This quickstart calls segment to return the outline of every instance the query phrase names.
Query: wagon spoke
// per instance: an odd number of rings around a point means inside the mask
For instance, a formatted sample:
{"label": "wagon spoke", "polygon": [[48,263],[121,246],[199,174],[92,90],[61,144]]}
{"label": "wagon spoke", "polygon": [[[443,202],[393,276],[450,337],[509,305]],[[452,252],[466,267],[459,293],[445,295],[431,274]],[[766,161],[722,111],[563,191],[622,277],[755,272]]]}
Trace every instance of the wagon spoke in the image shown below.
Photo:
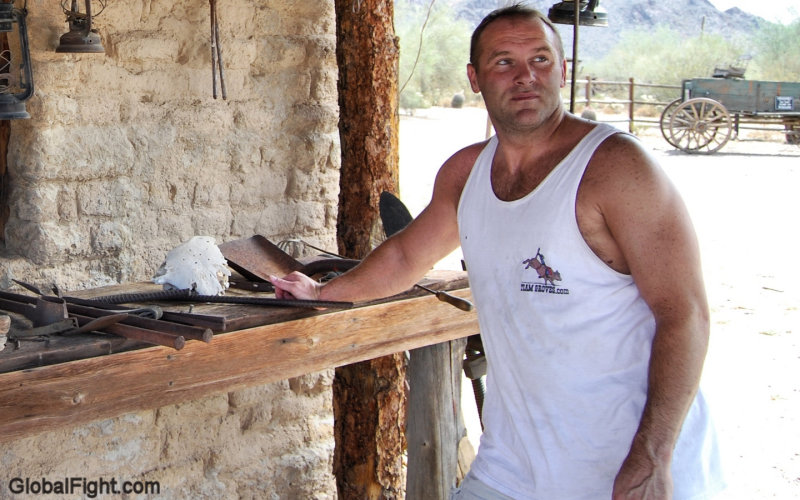
{"label": "wagon spoke", "polygon": [[686,152],[713,153],[723,146],[730,137],[731,129],[730,115],[721,104],[711,99],[703,98],[694,98],[679,104],[669,119],[669,135],[672,141],[668,140],[672,145]]}
{"label": "wagon spoke", "polygon": [[713,143],[715,136],[717,136],[717,129],[708,129],[700,134],[703,139],[702,143],[705,147]]}
{"label": "wagon spoke", "polygon": [[670,130],[669,124],[676,108],[681,103],[681,99],[676,99],[667,105],[662,112],[659,123],[662,135],[667,142],[674,147],[678,147],[678,140],[675,136],[674,131]]}
{"label": "wagon spoke", "polygon": [[706,107],[707,103],[705,102],[701,102],[695,109],[699,108],[699,110],[696,115],[697,119],[701,119],[708,116],[709,113],[707,112]]}
{"label": "wagon spoke", "polygon": [[[677,143],[682,142],[689,132],[685,127],[681,129],[673,129],[672,134],[673,141]],[[673,144],[676,148],[679,147],[678,144]]]}

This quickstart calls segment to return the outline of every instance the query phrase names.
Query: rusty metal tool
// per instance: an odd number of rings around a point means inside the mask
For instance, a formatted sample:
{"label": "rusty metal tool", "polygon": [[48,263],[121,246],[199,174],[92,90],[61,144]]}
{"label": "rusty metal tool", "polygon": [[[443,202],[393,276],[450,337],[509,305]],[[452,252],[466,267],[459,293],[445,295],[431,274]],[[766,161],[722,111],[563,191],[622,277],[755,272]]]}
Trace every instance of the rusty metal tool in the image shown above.
{"label": "rusty metal tool", "polygon": [[209,0],[210,7],[211,43],[212,82],[212,95],[215,100],[217,97],[217,90],[216,81],[217,71],[219,72],[220,84],[223,100],[227,100],[227,95],[224,74],[224,68],[222,58],[222,53],[220,41],[217,14],[217,0]]}
{"label": "rusty metal tool", "polygon": [[37,287],[36,286],[16,279],[12,279],[15,283],[28,290],[40,296],[45,296],[46,294]]}
{"label": "rusty metal tool", "polygon": [[9,332],[9,338],[16,341],[21,340],[42,340],[50,335],[57,334],[76,329],[78,326],[74,318],[70,318],[58,321],[49,324],[37,327],[23,328],[12,327]]}
{"label": "rusty metal tool", "polygon": [[437,291],[419,284],[415,284],[414,286],[433,294],[441,301],[448,303],[463,311],[471,311],[474,306],[470,301],[455,296],[445,291]]}
{"label": "rusty metal tool", "polygon": [[102,331],[105,329],[126,319],[130,315],[123,313],[119,313],[115,314],[112,314],[90,319],[90,321],[84,323],[74,330],[65,331],[64,334],[74,334],[87,333],[93,331]]}
{"label": "rusty metal tool", "polygon": [[[85,331],[98,331],[101,326],[104,332],[118,335],[133,340],[180,349],[185,345],[185,337],[177,332],[181,330],[181,326],[156,320],[149,320],[157,323],[148,323],[149,327],[158,326],[160,330],[145,327],[118,323],[124,319],[137,321],[134,316],[116,310],[111,314],[101,309],[93,311],[89,307],[85,307],[81,310],[84,314],[70,313],[69,317],[64,317],[60,321],[77,321],[77,325],[72,328],[65,324],[58,332],[50,331],[48,333],[79,333]],[[57,305],[66,309],[67,305],[62,299],[55,297],[31,297],[4,291],[0,291],[0,304],[7,310],[24,314],[36,309],[31,303],[47,303]],[[210,331],[197,334],[199,340],[209,339]],[[168,327],[171,331],[162,331]],[[143,321],[148,318],[138,318]],[[31,289],[29,284],[26,288]]]}
{"label": "rusty metal tool", "polygon": [[4,292],[0,291],[0,309],[21,315],[27,318],[32,314],[35,307],[33,303],[20,301],[8,296]]}
{"label": "rusty metal tool", "polygon": [[39,337],[54,334],[70,334],[85,333],[91,331],[99,331],[128,317],[128,314],[110,314],[94,319],[83,325],[79,325],[76,319],[71,316],[62,316],[61,308],[53,308],[48,313],[47,309],[41,310],[40,306],[45,304],[58,306],[58,304],[37,298],[37,306],[0,297],[0,307],[5,310],[23,315],[31,320],[32,328],[13,328],[10,337],[15,339]]}
{"label": "rusty metal tool", "polygon": [[[114,312],[128,312],[137,316],[163,320],[169,324],[177,323],[214,331],[226,331],[227,327],[226,320],[223,316],[200,314],[188,312],[164,311],[158,306],[152,304],[141,307],[129,307],[121,305],[125,302],[115,303],[102,302],[95,299],[89,299],[66,296],[60,297],[67,302],[68,308],[72,305],[82,305],[102,310],[106,310]],[[0,298],[4,295],[0,290]],[[151,310],[158,314],[150,314]]]}
{"label": "rusty metal tool", "polygon": [[[184,339],[199,340],[207,343],[211,341],[213,337],[213,332],[208,328],[203,328],[177,323],[173,323],[145,317],[127,314],[127,310],[122,318],[121,323],[155,331],[159,331],[173,335],[186,337]],[[73,304],[69,304],[68,309],[70,313],[80,314],[91,317],[99,318],[118,315],[114,311],[99,309],[87,306]]]}
{"label": "rusty metal tool", "polygon": [[241,280],[237,278],[229,279],[229,288],[243,290],[253,292],[274,292],[274,287],[271,283],[260,281]]}
{"label": "rusty metal tool", "polygon": [[219,296],[211,296],[195,295],[194,300],[200,302],[219,303],[249,305],[285,307],[318,308],[333,309],[349,309],[354,307],[354,302],[318,300],[285,299],[271,298],[249,297]]}
{"label": "rusty metal tool", "polygon": [[[103,331],[124,337],[128,339],[142,341],[147,343],[169,347],[179,350],[183,348],[185,344],[185,337],[160,331],[156,331],[125,324],[117,323],[105,327]],[[93,318],[80,315],[74,315],[81,327],[91,322]]]}
{"label": "rusty metal tool", "polygon": [[302,268],[301,264],[263,236],[255,235],[248,238],[239,239],[226,242],[219,245],[219,249],[227,261],[229,266],[252,281],[269,281],[271,275],[282,277],[294,271],[298,271]]}
{"label": "rusty metal tool", "polygon": [[[49,304],[47,311],[52,316],[60,315],[67,316],[70,309],[84,307],[84,314],[95,317],[118,313],[126,313],[132,318],[136,317],[146,319],[158,320],[164,315],[163,311],[159,306],[151,305],[135,308],[116,307],[108,310],[108,304],[103,304],[91,299],[84,299],[63,296],[57,286],[52,286],[56,296],[45,295],[37,286],[14,279],[17,284],[38,295],[37,299],[28,298],[23,295],[11,296],[12,300],[20,299],[26,301],[36,301],[36,307],[44,309],[44,304]],[[153,325],[162,323],[150,323]],[[0,292],[1,297],[4,292]]]}
{"label": "rusty metal tool", "polygon": [[[386,236],[390,237],[403,229],[414,220],[404,204],[395,196],[385,191],[380,194],[379,205],[380,216]],[[471,311],[474,306],[470,301],[452,295],[444,291],[437,291],[416,283],[416,287],[434,294],[439,300],[452,305],[464,311]]]}
{"label": "rusty metal tool", "polygon": [[196,327],[206,328],[216,332],[222,332],[227,331],[228,327],[227,319],[223,316],[214,315],[200,314],[188,312],[164,311],[162,319],[167,321],[184,324]]}
{"label": "rusty metal tool", "polygon": [[230,304],[250,305],[280,307],[297,307],[343,309],[353,308],[354,304],[350,302],[315,300],[282,299],[274,298],[231,296],[200,295],[192,290],[187,289],[183,290],[170,290],[147,293],[119,294],[94,298],[99,302],[111,304],[138,302],[146,302],[154,300],[188,302],[196,302]]}
{"label": "rusty metal tool", "polygon": [[360,261],[351,259],[337,258],[329,258],[315,259],[305,264],[297,260],[275,244],[262,235],[254,235],[248,238],[234,240],[220,244],[219,249],[227,261],[229,266],[251,281],[263,281],[268,282],[271,276],[283,277],[294,271],[298,271],[309,276],[322,273],[333,272],[344,272],[357,265]]}
{"label": "rusty metal tool", "polygon": [[49,301],[39,297],[36,301],[32,316],[27,317],[32,321],[34,327],[45,326],[57,321],[60,321],[68,318],[68,314],[65,303]]}

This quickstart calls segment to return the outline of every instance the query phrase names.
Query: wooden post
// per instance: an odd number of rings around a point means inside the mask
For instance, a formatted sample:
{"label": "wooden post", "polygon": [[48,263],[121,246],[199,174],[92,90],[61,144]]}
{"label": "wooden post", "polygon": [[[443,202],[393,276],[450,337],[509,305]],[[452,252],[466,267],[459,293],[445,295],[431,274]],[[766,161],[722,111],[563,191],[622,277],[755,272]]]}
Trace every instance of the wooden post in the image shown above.
{"label": "wooden post", "polygon": [[387,191],[398,194],[399,160],[398,137],[399,130],[398,81],[399,42],[393,32],[393,0],[336,0],[338,81],[340,116],[341,170],[337,230],[339,252],[349,257],[362,258],[370,251],[370,235],[374,224],[379,218],[378,204],[381,191]]}
{"label": "wooden post", "polygon": [[586,79],[587,79],[586,83],[585,92],[586,106],[587,108],[591,107],[592,85],[592,77],[587,75]]}
{"label": "wooden post", "polygon": [[408,443],[408,466],[406,498],[418,500],[438,500],[448,498],[452,487],[456,486],[458,471],[458,451],[460,440],[467,435],[460,407],[461,372],[466,343],[466,338],[411,350],[409,365],[409,383],[410,387],[408,425],[406,435]]}
{"label": "wooden post", "polygon": [[8,149],[10,138],[10,120],[0,120],[0,242],[5,242],[5,227],[10,215],[9,193],[8,180],[9,176],[7,168],[8,164]]}
{"label": "wooden post", "polygon": [[[339,208],[337,230],[339,252],[349,257],[362,258],[370,251],[370,236],[374,223],[379,219],[378,202],[381,191],[398,192],[398,145],[399,122],[397,80],[399,45],[393,26],[393,0],[335,0],[340,118],[341,167]],[[405,444],[406,393],[405,389],[406,357],[401,353],[337,368],[333,386],[336,447],[333,466],[340,500],[397,498],[402,496],[402,454]]]}
{"label": "wooden post", "polygon": [[634,78],[630,76],[629,81],[629,132],[633,134],[634,128],[634,98],[635,94],[634,83]]}

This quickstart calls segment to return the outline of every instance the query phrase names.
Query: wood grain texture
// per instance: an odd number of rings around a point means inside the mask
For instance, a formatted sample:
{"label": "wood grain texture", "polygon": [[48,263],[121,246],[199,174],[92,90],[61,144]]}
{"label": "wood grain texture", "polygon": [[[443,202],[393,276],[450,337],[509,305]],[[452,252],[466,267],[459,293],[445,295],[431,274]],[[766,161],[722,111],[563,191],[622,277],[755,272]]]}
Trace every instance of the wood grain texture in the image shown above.
{"label": "wood grain texture", "polygon": [[458,453],[460,440],[467,435],[460,409],[462,369],[466,339],[458,339],[411,350],[408,372],[410,389],[408,419],[406,434],[408,446],[408,464],[406,490],[406,497],[421,500],[435,500],[448,498],[453,487],[458,483]]}
{"label": "wood grain texture", "polygon": [[[395,301],[324,314],[216,335],[212,343],[190,342],[180,351],[164,347],[155,347],[0,374],[0,440],[9,440],[60,427],[73,426],[126,413],[164,406],[248,386],[267,383],[471,335],[478,331],[476,313],[459,310],[428,296]],[[452,292],[466,299],[470,297],[468,288]]]}

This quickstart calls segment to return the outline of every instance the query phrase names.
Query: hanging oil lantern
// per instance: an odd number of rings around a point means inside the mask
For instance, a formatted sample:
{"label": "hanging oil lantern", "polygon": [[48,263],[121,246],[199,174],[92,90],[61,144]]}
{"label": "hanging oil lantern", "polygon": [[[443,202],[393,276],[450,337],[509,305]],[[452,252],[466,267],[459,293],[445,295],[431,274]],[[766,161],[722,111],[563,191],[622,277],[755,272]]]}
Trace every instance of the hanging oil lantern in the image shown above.
{"label": "hanging oil lantern", "polygon": [[0,3],[0,120],[31,118],[26,109],[25,103],[33,94],[33,82],[26,24],[27,9],[16,9],[12,3]]}
{"label": "hanging oil lantern", "polygon": [[96,29],[92,29],[92,21],[93,17],[99,15],[105,7],[105,0],[99,0],[100,4],[100,11],[94,14],[92,11],[91,0],[85,0],[85,8],[84,12],[80,12],[77,0],[72,0],[70,9],[66,8],[66,0],[62,0],[61,5],[62,9],[66,15],[69,27],[69,31],[61,36],[56,52],[65,53],[104,53],[104,48],[101,43],[101,39]]}

